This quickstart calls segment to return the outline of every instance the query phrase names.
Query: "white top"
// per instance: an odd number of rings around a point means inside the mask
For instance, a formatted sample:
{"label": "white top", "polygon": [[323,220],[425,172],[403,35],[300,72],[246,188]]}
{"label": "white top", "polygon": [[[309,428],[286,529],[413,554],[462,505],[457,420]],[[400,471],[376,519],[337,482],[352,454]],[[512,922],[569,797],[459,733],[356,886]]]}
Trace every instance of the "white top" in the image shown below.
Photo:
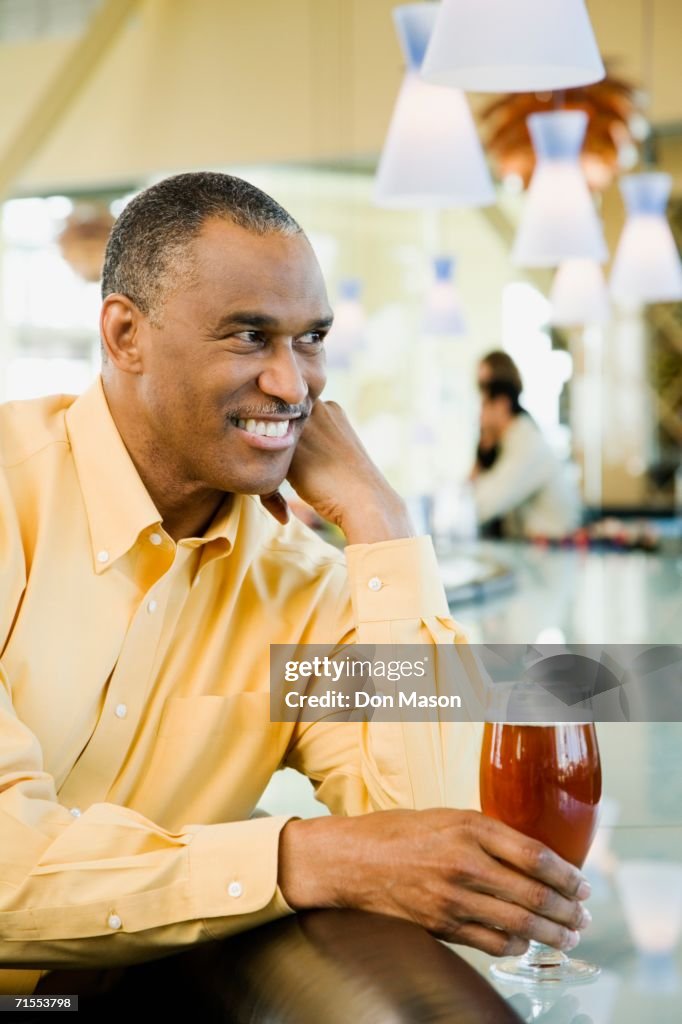
{"label": "white top", "polygon": [[505,536],[558,538],[567,535],[580,524],[580,503],[576,486],[569,476],[567,467],[558,460],[529,415],[522,413],[515,416],[506,430],[500,442],[500,451],[492,467],[480,473],[473,482],[474,494],[478,518],[481,523],[497,517],[503,517]]}

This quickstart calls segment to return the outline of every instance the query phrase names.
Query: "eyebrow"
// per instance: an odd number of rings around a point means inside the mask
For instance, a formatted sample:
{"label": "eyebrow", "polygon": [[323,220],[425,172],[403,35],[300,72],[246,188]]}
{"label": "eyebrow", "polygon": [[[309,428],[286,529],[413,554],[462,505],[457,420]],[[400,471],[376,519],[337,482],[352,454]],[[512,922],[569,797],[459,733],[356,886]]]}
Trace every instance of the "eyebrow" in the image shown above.
{"label": "eyebrow", "polygon": [[[221,330],[231,326],[239,325],[262,329],[275,329],[279,324],[277,318],[262,313],[249,311],[236,311],[221,317],[216,326],[216,330]],[[331,327],[333,320],[333,314],[310,322],[305,329],[305,331],[327,329]]]}

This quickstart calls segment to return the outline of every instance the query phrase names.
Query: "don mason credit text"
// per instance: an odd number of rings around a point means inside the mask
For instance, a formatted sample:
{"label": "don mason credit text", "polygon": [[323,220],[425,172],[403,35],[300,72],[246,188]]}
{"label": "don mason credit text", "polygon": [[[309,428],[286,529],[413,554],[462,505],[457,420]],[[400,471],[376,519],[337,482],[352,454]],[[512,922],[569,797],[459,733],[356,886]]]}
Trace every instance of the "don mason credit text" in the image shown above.
{"label": "don mason credit text", "polygon": [[[287,661],[284,676],[288,683],[314,678],[316,682],[315,692],[287,691],[284,696],[285,705],[291,709],[314,708],[348,710],[367,708],[379,709],[408,708],[416,709],[437,708],[458,709],[462,707],[461,697],[454,694],[425,693],[423,687],[410,688],[408,680],[423,680],[427,674],[427,657],[417,660],[394,660],[334,659],[327,657],[316,657],[308,661]],[[360,687],[368,681],[396,684],[394,693],[372,692]],[[327,687],[319,684],[328,679],[331,685]],[[340,681],[345,688],[335,688]]]}

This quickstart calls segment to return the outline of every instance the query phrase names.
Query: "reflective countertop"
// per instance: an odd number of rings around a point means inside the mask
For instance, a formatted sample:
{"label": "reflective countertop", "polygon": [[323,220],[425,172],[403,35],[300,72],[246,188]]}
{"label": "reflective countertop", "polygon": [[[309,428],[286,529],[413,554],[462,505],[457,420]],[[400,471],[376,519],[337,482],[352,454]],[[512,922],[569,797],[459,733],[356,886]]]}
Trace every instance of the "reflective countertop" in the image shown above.
{"label": "reflective countertop", "polygon": [[[457,586],[450,590],[452,615],[464,625],[472,642],[487,643],[677,643],[682,641],[682,553],[611,552],[543,547],[512,542],[480,542],[459,546],[437,556],[445,580],[458,574],[462,566],[472,575],[476,561],[481,565],[483,581],[478,589],[462,587],[463,601],[457,598]],[[508,585],[502,586],[500,576],[485,582],[486,571],[493,565],[509,570]]]}

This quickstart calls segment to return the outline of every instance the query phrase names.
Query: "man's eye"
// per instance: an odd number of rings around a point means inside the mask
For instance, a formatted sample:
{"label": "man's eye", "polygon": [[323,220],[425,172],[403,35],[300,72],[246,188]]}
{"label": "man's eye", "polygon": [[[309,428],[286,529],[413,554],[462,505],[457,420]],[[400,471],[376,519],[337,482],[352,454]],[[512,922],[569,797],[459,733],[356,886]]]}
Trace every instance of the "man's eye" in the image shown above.
{"label": "man's eye", "polygon": [[299,340],[306,345],[313,347],[317,347],[321,346],[324,340],[325,336],[322,332],[312,331],[302,336]]}
{"label": "man's eye", "polygon": [[261,341],[262,337],[261,333],[257,331],[243,331],[233,335],[236,339],[250,343],[257,343]]}

